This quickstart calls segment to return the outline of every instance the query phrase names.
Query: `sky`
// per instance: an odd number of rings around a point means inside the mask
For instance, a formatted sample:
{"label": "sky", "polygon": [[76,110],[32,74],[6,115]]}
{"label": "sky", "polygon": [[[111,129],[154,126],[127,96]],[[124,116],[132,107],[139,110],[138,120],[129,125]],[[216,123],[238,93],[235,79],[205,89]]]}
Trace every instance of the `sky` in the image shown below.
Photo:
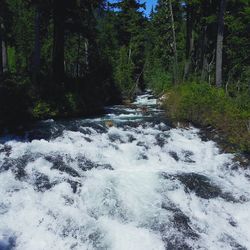
{"label": "sky", "polygon": [[155,6],[157,1],[158,0],[147,0],[143,1],[140,2],[146,2],[146,15],[149,15],[151,11],[153,5],[154,6]]}
{"label": "sky", "polygon": [[[157,1],[158,0],[140,0],[141,3],[145,3],[144,2],[146,3],[146,8],[145,12],[147,16],[150,14],[152,7],[153,6],[155,6]],[[119,0],[110,0],[110,2],[116,2]]]}

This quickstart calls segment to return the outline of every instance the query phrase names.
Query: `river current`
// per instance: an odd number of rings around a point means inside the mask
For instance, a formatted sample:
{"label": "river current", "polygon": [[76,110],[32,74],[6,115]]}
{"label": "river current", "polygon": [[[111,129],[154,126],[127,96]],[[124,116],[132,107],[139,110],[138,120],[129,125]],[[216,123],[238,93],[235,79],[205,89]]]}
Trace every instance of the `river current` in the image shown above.
{"label": "river current", "polygon": [[199,129],[193,127],[185,128],[174,128],[170,126],[163,113],[156,105],[156,99],[148,93],[138,97],[131,107],[121,106],[114,106],[106,109],[106,115],[95,118],[60,121],[49,120],[41,122],[23,136],[6,136],[0,138],[0,250],[86,250],[125,250],[226,249],[250,249],[250,171],[233,160],[234,155],[221,152],[215,142],[201,138]]}

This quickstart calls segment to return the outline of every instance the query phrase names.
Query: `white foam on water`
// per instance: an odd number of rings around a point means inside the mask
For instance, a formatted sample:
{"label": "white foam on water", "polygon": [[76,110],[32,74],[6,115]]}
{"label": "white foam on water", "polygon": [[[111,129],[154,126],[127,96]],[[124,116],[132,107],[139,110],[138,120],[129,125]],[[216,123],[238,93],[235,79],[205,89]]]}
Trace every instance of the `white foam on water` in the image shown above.
{"label": "white foam on water", "polygon": [[135,101],[134,104],[141,105],[147,105],[145,106],[155,105],[157,104],[157,100],[156,98],[152,98],[152,95],[148,94],[143,95],[139,96],[138,96]]}
{"label": "white foam on water", "polygon": [[[231,169],[233,155],[221,153],[213,141],[202,141],[197,128],[161,130],[165,124],[154,125],[143,121],[140,126],[130,127],[126,126],[108,128],[106,132],[97,132],[94,128],[88,127],[88,133],[65,130],[62,135],[54,139],[46,140],[19,141],[12,139],[0,144],[0,246],[9,244],[9,237],[15,239],[15,249],[25,250],[42,249],[93,249],[136,250],[187,249],[237,249],[241,246],[250,249],[250,189],[249,170]],[[194,174],[207,178],[212,186],[210,192],[214,192],[214,196],[205,199],[200,193],[205,190],[197,183],[199,189],[191,188],[179,176]],[[137,98],[137,102],[143,105],[154,104],[149,95]],[[215,188],[222,190],[216,193]],[[72,174],[73,169],[78,175]],[[77,188],[72,188],[72,182]]]}

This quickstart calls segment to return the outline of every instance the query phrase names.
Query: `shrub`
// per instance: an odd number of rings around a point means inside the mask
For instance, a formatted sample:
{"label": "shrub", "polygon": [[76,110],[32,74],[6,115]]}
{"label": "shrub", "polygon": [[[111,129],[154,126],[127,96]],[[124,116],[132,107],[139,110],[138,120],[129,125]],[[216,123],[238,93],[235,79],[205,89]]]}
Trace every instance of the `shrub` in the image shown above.
{"label": "shrub", "polygon": [[58,113],[58,111],[52,107],[52,105],[42,100],[40,100],[36,102],[32,111],[32,114],[34,118],[39,119],[45,119],[51,117],[55,117]]}
{"label": "shrub", "polygon": [[147,86],[154,91],[155,94],[159,95],[161,94],[172,86],[172,77],[170,73],[166,72],[166,70],[162,67],[161,63],[157,61],[152,61],[154,62],[147,62],[146,65],[144,73],[144,76]]}
{"label": "shrub", "polygon": [[167,91],[167,97],[164,105],[170,118],[177,121],[183,121],[195,123],[204,126],[210,125],[217,128],[219,130],[224,133],[229,142],[238,146],[242,151],[250,151],[250,131],[249,127],[250,115],[250,108],[248,98],[245,97],[231,98],[225,94],[224,90],[213,87],[206,84],[201,84],[191,83],[178,86]]}
{"label": "shrub", "polygon": [[133,78],[134,66],[133,62],[131,60],[128,55],[128,51],[126,47],[121,47],[120,52],[119,59],[115,70],[115,74],[114,78],[118,88],[124,98],[126,98],[130,99],[133,97],[135,90],[135,83]]}

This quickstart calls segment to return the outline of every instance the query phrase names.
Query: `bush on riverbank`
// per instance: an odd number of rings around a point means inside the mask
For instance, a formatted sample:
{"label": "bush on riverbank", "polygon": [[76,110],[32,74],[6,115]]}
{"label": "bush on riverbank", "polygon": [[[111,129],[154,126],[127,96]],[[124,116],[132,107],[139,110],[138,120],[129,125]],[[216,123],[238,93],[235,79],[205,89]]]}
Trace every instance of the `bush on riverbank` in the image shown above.
{"label": "bush on riverbank", "polygon": [[191,122],[203,126],[212,126],[218,129],[218,131],[223,133],[229,142],[241,150],[246,152],[250,152],[250,102],[249,98],[243,97],[240,95],[236,97],[232,98],[227,95],[223,89],[218,89],[207,84],[201,84],[191,83],[189,84],[184,84],[170,89],[166,91],[166,96],[164,104],[168,116],[174,121]]}
{"label": "bush on riverbank", "polygon": [[119,95],[113,85],[112,81],[109,81],[108,78],[99,73],[99,75],[95,73],[84,78],[68,78],[59,86],[53,82],[53,81],[50,77],[42,76],[37,80],[36,85],[32,84],[30,77],[25,75],[14,75],[6,74],[0,77],[0,134],[6,131],[10,131],[15,132],[18,128],[22,129],[23,125],[28,125],[31,121],[52,118],[68,118],[72,117],[93,115],[98,114],[103,111],[104,105],[112,104],[118,102],[119,102]]}

